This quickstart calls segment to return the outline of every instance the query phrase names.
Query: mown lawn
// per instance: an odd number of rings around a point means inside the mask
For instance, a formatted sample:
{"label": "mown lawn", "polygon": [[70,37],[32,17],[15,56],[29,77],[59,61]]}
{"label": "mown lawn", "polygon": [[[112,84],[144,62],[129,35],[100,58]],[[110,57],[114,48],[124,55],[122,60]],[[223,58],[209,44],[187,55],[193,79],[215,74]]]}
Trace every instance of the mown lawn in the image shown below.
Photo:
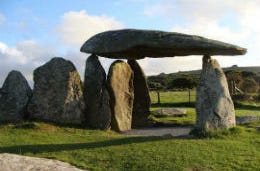
{"label": "mown lawn", "polygon": [[[167,92],[160,92],[160,94],[161,104],[157,104],[157,96],[156,92],[151,92],[150,94],[152,105],[151,109],[151,113],[156,110],[162,108],[174,107],[175,108],[185,109],[187,112],[187,116],[185,117],[171,117],[173,116],[157,117],[151,116],[151,119],[159,123],[169,124],[182,125],[193,125],[195,124],[196,114],[195,107],[194,109],[195,103],[195,94],[196,94],[195,90],[191,90],[191,102],[189,103],[188,93],[187,91]],[[254,102],[238,102],[240,103],[235,106],[235,111],[236,117],[249,116],[260,116],[260,103]]]}
{"label": "mown lawn", "polygon": [[199,139],[170,139],[155,137],[145,137],[123,136],[111,131],[106,131],[88,130],[80,128],[66,127],[62,127],[44,123],[35,122],[33,123],[27,123],[19,127],[12,125],[0,126],[0,153],[5,152],[56,159],[68,162],[79,167],[92,170],[148,170],[183,170],[193,168],[201,168],[215,170],[260,170],[260,133],[254,128],[244,128],[242,134],[222,136],[221,138]]}
{"label": "mown lawn", "polygon": [[[257,127],[260,126],[260,122],[241,127],[239,127],[240,133],[224,134],[214,138],[206,138],[202,139],[194,138],[173,138],[151,137],[146,137],[124,136],[112,131],[89,130],[84,128],[69,126],[61,126],[39,122],[29,122],[16,125],[11,124],[5,125],[0,125],[0,153],[6,152],[39,157],[52,158],[67,162],[84,169],[95,170],[109,170],[113,171],[122,170],[135,170],[146,171],[157,170],[161,171],[168,170],[178,170],[207,169],[219,171],[238,170],[260,170],[260,131],[257,131]],[[187,109],[188,117],[178,117],[160,118],[161,121],[168,122],[176,122],[181,125],[194,124],[195,120],[195,111],[193,107],[184,105],[179,107]],[[260,116],[260,110],[259,106],[241,105],[236,111],[237,116],[252,115],[256,115]],[[165,94],[168,100],[161,99],[161,103],[167,104],[162,107],[167,107],[176,106],[169,95]],[[162,106],[152,106],[152,111]],[[178,104],[185,104],[179,98]]]}

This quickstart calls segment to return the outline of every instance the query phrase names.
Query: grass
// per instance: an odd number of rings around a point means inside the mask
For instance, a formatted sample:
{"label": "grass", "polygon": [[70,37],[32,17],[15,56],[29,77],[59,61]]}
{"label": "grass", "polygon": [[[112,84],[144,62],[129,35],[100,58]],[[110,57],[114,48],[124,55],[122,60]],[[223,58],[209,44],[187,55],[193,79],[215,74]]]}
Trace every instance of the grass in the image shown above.
{"label": "grass", "polygon": [[63,161],[68,162],[81,168],[93,170],[140,170],[144,171],[149,170],[183,170],[193,168],[201,168],[215,170],[260,170],[260,133],[256,132],[255,128],[245,128],[241,133],[237,134],[224,135],[220,138],[192,139],[171,139],[156,137],[145,137],[123,136],[111,131],[88,130],[79,128],[54,126],[56,125],[37,122],[33,122],[28,125],[36,125],[32,127],[11,125],[5,125],[0,127],[0,153],[4,152],[56,159]]}
{"label": "grass", "polygon": [[[95,171],[104,170],[112,171],[123,170],[140,170],[144,171],[157,170],[175,170],[177,171],[197,169],[207,169],[215,171],[226,170],[260,170],[260,132],[256,130],[260,122],[250,124],[227,131],[209,132],[203,139],[193,138],[174,138],[152,137],[146,137],[124,136],[112,131],[89,130],[71,125],[67,126],[57,125],[40,122],[26,122],[19,124],[12,124],[0,125],[0,153],[6,152],[18,154],[56,159],[70,163],[78,167]],[[194,124],[195,120],[195,110],[191,107],[184,106],[179,106],[187,110],[187,117],[160,117],[158,121],[176,123],[181,125]],[[248,104],[241,104],[236,110],[237,116],[252,115],[260,116],[259,110],[259,106],[251,106]],[[171,96],[166,94],[162,93],[161,102],[165,105],[150,108],[153,111],[161,107],[167,107],[176,106]],[[185,104],[184,98],[176,100],[178,104]],[[152,102],[156,101],[153,98],[157,96],[152,96]],[[173,92],[175,93],[181,95],[181,93]]]}
{"label": "grass", "polygon": [[[178,108],[187,110],[187,116],[181,117],[166,116],[164,117],[156,117],[152,115],[150,118],[154,121],[160,125],[177,125],[181,126],[188,125],[193,125],[195,124],[196,114],[195,107],[194,109],[195,103],[195,90],[191,90],[191,103],[188,102],[188,92],[186,91],[172,92],[161,92],[160,94],[161,100],[161,104],[157,104],[157,96],[156,92],[151,92],[151,95],[150,93],[152,103],[151,112],[161,108],[174,107],[178,107]],[[258,102],[237,102],[239,103],[235,103],[235,111],[236,117],[249,116],[260,116],[260,103]]]}

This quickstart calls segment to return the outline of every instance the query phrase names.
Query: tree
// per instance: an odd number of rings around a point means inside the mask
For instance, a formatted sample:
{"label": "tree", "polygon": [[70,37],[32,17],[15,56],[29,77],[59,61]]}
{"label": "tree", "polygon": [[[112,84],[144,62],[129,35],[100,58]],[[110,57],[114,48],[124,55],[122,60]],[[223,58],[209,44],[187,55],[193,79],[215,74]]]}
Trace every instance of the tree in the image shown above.
{"label": "tree", "polygon": [[249,71],[243,71],[241,72],[242,76],[243,77],[251,77],[251,78],[256,76],[256,73]]}
{"label": "tree", "polygon": [[259,86],[257,82],[252,78],[248,78],[244,79],[240,85],[240,87],[242,90],[243,91],[246,93],[254,93],[258,92]]}
{"label": "tree", "polygon": [[176,88],[180,88],[184,89],[186,88],[191,89],[197,86],[198,82],[198,80],[190,77],[179,77],[181,78],[177,78],[171,81],[168,88],[172,89]]}

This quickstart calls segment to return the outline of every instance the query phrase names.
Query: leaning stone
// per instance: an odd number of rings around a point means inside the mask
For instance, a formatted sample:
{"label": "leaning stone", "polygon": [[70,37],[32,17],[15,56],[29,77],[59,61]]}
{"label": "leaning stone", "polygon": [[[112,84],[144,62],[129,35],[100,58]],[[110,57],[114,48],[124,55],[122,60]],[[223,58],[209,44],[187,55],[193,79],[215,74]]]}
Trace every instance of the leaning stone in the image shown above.
{"label": "leaning stone", "polygon": [[84,87],[84,96],[86,107],[86,119],[87,125],[93,128],[102,129],[106,129],[110,128],[111,118],[111,113],[109,103],[109,96],[107,88],[106,78],[106,74],[96,55],[92,55],[87,59],[86,64],[85,74]]}
{"label": "leaning stone", "polygon": [[235,112],[233,103],[229,93],[227,82],[225,75],[223,71],[220,66],[216,60],[212,59],[208,56],[203,56],[203,67],[200,80],[198,84],[197,90],[196,103],[196,113],[197,111],[196,127],[201,130],[217,129],[221,129],[230,128],[235,126]]}
{"label": "leaning stone", "polygon": [[45,64],[38,68],[34,72],[34,85],[33,96],[29,104],[28,109],[30,113],[31,118],[61,123],[68,123],[77,124],[81,123],[84,119],[84,104],[82,88],[82,83],[79,74],[76,69],[74,65],[69,61],[59,57],[55,57]]}
{"label": "leaning stone", "polygon": [[111,127],[113,130],[120,131],[124,131],[129,130],[131,129],[132,117],[133,106],[134,96],[133,77],[133,73],[130,66],[126,63],[122,61],[118,60],[117,59],[110,67],[108,75],[108,84],[110,97],[111,115],[112,113]]}
{"label": "leaning stone", "polygon": [[41,158],[31,157],[14,154],[3,153],[1,154],[0,155],[0,170],[3,171],[85,171],[87,170],[82,170],[77,168],[73,166],[68,163],[62,162],[57,160]]}
{"label": "leaning stone", "polygon": [[12,70],[8,75],[4,83],[0,93],[0,120],[1,122],[5,122],[16,121],[14,122],[20,121],[26,117],[27,113],[26,107],[32,94],[32,91],[26,79],[19,71],[16,71]]}
{"label": "leaning stone", "polygon": [[139,65],[136,60],[128,60],[128,63],[133,71],[134,75],[133,83],[134,87],[134,102],[133,106],[132,123],[132,127],[140,127],[147,126],[148,122],[148,117],[150,114],[150,110],[149,112],[151,102],[150,98],[149,91],[146,79],[146,77],[142,69]]}
{"label": "leaning stone", "polygon": [[108,31],[97,34],[92,37],[84,43],[80,50],[82,52],[90,53],[105,57],[119,59],[125,58],[126,59],[140,59],[146,57],[155,57],[153,58],[162,57],[186,56],[188,55],[231,55],[242,55],[246,53],[246,49],[230,44],[210,39],[204,38],[199,36],[183,34],[179,33],[148,30],[123,29],[123,30]]}

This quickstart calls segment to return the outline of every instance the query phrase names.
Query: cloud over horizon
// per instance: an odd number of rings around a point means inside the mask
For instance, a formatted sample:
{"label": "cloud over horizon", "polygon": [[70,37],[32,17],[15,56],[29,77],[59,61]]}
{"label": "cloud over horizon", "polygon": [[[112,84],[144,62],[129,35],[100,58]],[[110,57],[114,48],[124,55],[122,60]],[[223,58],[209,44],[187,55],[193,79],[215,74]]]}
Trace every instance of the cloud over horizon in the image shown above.
{"label": "cloud over horizon", "polygon": [[[26,77],[32,86],[32,75],[35,68],[50,60],[53,56],[61,56],[72,61],[77,68],[81,76],[83,76],[85,67],[85,61],[88,55],[80,52],[79,50],[82,44],[90,37],[100,32],[128,27],[128,18],[121,17],[125,9],[120,9],[119,12],[115,11],[108,13],[102,11],[98,13],[90,10],[71,9],[63,11],[54,17],[54,22],[49,23],[50,18],[44,18],[44,16],[33,16],[33,10],[29,13],[33,17],[29,20],[29,15],[17,21],[11,22],[7,15],[0,13],[0,28],[6,27],[8,31],[4,34],[14,34],[11,38],[11,43],[4,40],[0,40],[0,84],[3,82],[8,72],[13,69],[20,70]],[[246,56],[232,57],[213,57],[218,59],[222,67],[234,65],[260,65],[253,61],[258,61],[260,42],[260,22],[258,22],[260,15],[260,1],[254,0],[249,1],[239,0],[211,0],[207,1],[197,0],[160,0],[151,2],[146,1],[145,5],[136,12],[136,16],[143,19],[137,21],[149,21],[149,19],[154,19],[158,22],[150,24],[151,30],[155,24],[157,28],[168,28],[168,31],[175,31],[190,34],[194,34],[239,45],[248,49]],[[201,68],[201,56],[191,56],[189,57],[180,57],[157,59],[143,59],[139,61],[144,70],[147,75],[176,72],[181,71],[199,69]],[[12,27],[12,23],[21,23],[19,38],[16,39],[16,30],[9,31]],[[106,71],[114,60],[103,58],[100,59]],[[168,24],[167,27],[158,27],[161,20]],[[35,17],[45,22],[41,23],[35,22]],[[125,5],[131,1],[122,1],[121,4]],[[37,29],[43,27],[41,31],[37,32]],[[139,0],[131,3],[141,3]],[[129,18],[133,14],[128,14]],[[131,8],[130,5],[125,8]]]}

